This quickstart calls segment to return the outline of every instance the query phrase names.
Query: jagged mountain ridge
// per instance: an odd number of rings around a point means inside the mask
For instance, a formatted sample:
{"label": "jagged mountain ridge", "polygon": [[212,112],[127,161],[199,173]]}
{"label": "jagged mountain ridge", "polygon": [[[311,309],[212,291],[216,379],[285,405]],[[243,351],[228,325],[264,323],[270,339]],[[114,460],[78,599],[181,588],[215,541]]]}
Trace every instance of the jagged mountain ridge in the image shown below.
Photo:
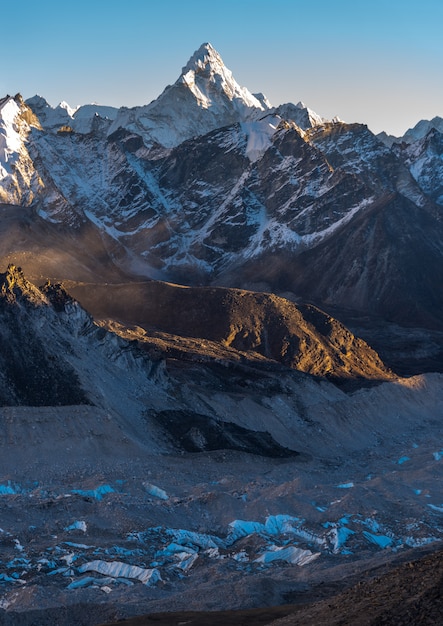
{"label": "jagged mountain ridge", "polygon": [[[71,365],[60,354],[60,346],[54,349],[38,329],[44,326],[46,321],[55,323],[54,311],[44,290],[40,291],[25,279],[20,269],[10,265],[6,273],[0,275],[0,309],[1,313],[0,348],[0,369],[1,373],[0,400],[2,406],[20,404],[35,406],[45,406],[77,404],[87,404],[88,400]],[[29,320],[36,320],[33,325]]]}
{"label": "jagged mountain ridge", "polygon": [[[370,296],[379,290],[377,272],[367,272],[365,288],[370,303],[357,292],[328,289],[338,274],[345,283],[349,271],[363,266],[367,257],[364,246],[347,247],[346,261],[338,266],[336,260],[340,239],[359,221],[371,220],[374,206],[389,211],[389,195],[397,193],[405,215],[398,221],[393,240],[383,239],[383,246],[373,252],[380,257],[395,255],[391,245],[399,246],[408,262],[385,274],[386,291],[417,301],[417,311],[430,306],[429,319],[440,319],[441,298],[426,281],[422,286],[407,249],[426,249],[429,274],[438,274],[441,263],[441,186],[439,144],[441,133],[434,127],[423,140],[423,149],[385,145],[363,125],[326,122],[311,112],[301,103],[271,108],[263,96],[254,96],[238,85],[216,51],[206,43],[193,56],[177,81],[146,107],[116,111],[84,106],[74,112],[63,104],[52,114],[42,99],[34,98],[27,103],[9,98],[1,106],[6,138],[4,160],[10,164],[2,181],[2,199],[11,204],[29,204],[44,219],[76,229],[89,222],[104,235],[110,258],[126,272],[163,280],[277,290],[280,285],[323,306],[330,305],[397,318],[397,311],[388,302]],[[426,230],[402,232],[411,212],[428,225]],[[298,269],[309,256],[311,281],[300,282]],[[415,324],[413,309],[410,315],[400,321]],[[70,122],[56,131],[54,120]],[[328,268],[333,266],[335,274],[328,279]],[[407,244],[411,236],[416,242],[412,247]],[[422,310],[420,321],[427,317]]]}
{"label": "jagged mountain ridge", "polygon": [[[129,368],[136,371],[137,354],[128,352],[125,341],[95,325],[90,315],[59,285],[52,285],[49,280],[39,289],[26,279],[20,267],[10,264],[6,272],[0,275],[0,313],[2,320],[0,333],[1,351],[0,357],[1,385],[0,391],[2,405],[49,406],[88,404],[101,405],[109,400],[111,407],[115,399],[107,398],[103,383],[99,383],[100,374],[93,383],[90,370],[93,361],[88,364],[88,354],[93,351],[103,371],[110,370],[112,376],[118,376],[108,362],[117,363],[117,368]],[[140,368],[147,380],[153,365],[146,359]]]}

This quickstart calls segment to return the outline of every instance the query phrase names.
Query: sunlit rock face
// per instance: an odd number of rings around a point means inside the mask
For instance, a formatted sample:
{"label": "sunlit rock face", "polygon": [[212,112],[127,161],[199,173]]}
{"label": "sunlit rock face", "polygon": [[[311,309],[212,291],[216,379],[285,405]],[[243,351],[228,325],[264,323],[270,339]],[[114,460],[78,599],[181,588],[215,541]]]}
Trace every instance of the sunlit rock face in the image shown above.
{"label": "sunlit rock face", "polygon": [[113,323],[110,327],[129,338],[135,338],[154,348],[156,344],[179,359],[194,354],[196,359],[205,357],[237,363],[244,359],[263,365],[281,364],[285,367],[318,376],[323,376],[338,383],[355,380],[389,380],[393,375],[370,346],[354,335],[340,322],[312,305],[296,304],[276,295],[226,288],[198,287],[182,287],[161,282],[151,282],[120,285],[73,285],[73,293],[98,320],[120,320],[126,327]]}

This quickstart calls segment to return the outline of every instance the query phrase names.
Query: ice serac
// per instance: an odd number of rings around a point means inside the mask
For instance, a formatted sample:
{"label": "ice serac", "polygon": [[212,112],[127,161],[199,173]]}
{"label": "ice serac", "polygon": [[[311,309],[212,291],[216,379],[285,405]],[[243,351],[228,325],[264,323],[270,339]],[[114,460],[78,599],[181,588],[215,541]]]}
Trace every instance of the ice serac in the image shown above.
{"label": "ice serac", "polygon": [[157,143],[166,148],[171,148],[192,137],[203,135],[215,129],[238,122],[257,118],[269,110],[270,106],[263,94],[253,95],[245,88],[238,84],[218,53],[209,43],[204,43],[193,55],[184,67],[180,76],[174,84],[167,87],[158,98],[146,106],[133,109],[121,109],[109,132],[111,133],[121,127],[142,135],[147,146]]}

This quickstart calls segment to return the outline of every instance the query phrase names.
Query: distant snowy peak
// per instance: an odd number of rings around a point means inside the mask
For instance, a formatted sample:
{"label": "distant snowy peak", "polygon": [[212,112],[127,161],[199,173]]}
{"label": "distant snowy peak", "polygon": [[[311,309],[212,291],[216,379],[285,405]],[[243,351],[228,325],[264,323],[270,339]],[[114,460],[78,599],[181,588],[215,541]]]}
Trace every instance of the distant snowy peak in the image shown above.
{"label": "distant snowy peak", "polygon": [[316,113],[307,107],[303,102],[300,102],[296,105],[289,103],[280,105],[274,109],[275,113],[285,119],[295,122],[301,129],[306,130],[323,124],[327,121]]}
{"label": "distant snowy peak", "polygon": [[117,117],[119,109],[109,106],[99,105],[95,103],[78,107],[73,115],[73,121],[71,125],[75,132],[86,134],[99,129],[101,127],[107,130],[110,125]]}
{"label": "distant snowy peak", "polygon": [[48,102],[40,96],[36,95],[26,101],[26,104],[32,109],[39,119],[42,126],[45,130],[56,131],[65,126],[69,127],[76,132],[86,134],[94,130],[97,125],[99,119],[105,122],[108,121],[108,125],[117,117],[118,109],[114,107],[99,105],[95,103],[81,106],[74,108],[64,101],[59,104],[54,108],[50,106]]}
{"label": "distant snowy peak", "polygon": [[415,126],[407,131],[403,137],[399,139],[408,143],[412,143],[423,138],[433,129],[443,133],[443,118],[437,116],[430,120],[422,120],[418,122]]}
{"label": "distant snowy peak", "polygon": [[397,137],[393,135],[390,135],[383,131],[376,136],[384,143],[384,144],[390,148],[395,144],[399,144],[403,143],[408,144],[413,144],[426,138],[427,135],[434,130],[443,133],[443,118],[437,116],[429,120],[421,120],[413,127],[407,130],[405,134],[401,137]]}
{"label": "distant snowy peak", "polygon": [[25,120],[21,115],[22,109],[21,103],[17,98],[13,98],[7,96],[0,101],[0,168],[5,168],[10,172],[10,166],[16,161],[23,146],[23,141],[25,136],[29,130],[29,126]]}
{"label": "distant snowy peak", "polygon": [[40,121],[43,128],[47,130],[57,129],[65,125],[70,125],[72,121],[72,117],[75,109],[73,109],[65,102],[61,103],[55,108],[51,107],[47,101],[42,96],[36,95],[26,101],[26,103],[33,111]]}
{"label": "distant snowy peak", "polygon": [[399,138],[393,135],[388,134],[384,131],[380,132],[376,136],[383,144],[389,148],[393,147],[391,146],[395,143],[401,142]]}
{"label": "distant snowy peak", "polygon": [[[410,143],[405,142],[397,143],[394,147],[397,153],[404,159],[406,164],[409,168],[412,175],[423,191],[439,205],[443,207],[443,132],[434,127],[430,127],[426,135]],[[439,120],[443,122],[440,118],[433,118]]]}
{"label": "distant snowy peak", "polygon": [[270,110],[273,108],[270,102],[267,97],[263,93],[259,92],[260,93],[256,93],[252,94],[261,104],[264,109],[266,110]]}
{"label": "distant snowy peak", "polygon": [[66,111],[69,116],[69,117],[73,118],[75,113],[78,108],[79,107],[73,108],[67,103],[68,102],[63,101],[61,102],[60,102],[57,108],[63,109],[66,110]]}
{"label": "distant snowy peak", "polygon": [[22,134],[28,132],[31,126],[40,127],[39,121],[30,108],[25,103],[21,95],[17,94],[16,96],[12,97],[8,95],[0,100],[0,123],[5,131],[1,134],[6,137],[8,130]]}
{"label": "distant snowy peak", "polygon": [[17,160],[22,144],[22,138],[17,127],[16,120],[20,110],[19,106],[13,98],[8,97],[0,101],[0,180],[4,180],[11,172],[11,165]]}

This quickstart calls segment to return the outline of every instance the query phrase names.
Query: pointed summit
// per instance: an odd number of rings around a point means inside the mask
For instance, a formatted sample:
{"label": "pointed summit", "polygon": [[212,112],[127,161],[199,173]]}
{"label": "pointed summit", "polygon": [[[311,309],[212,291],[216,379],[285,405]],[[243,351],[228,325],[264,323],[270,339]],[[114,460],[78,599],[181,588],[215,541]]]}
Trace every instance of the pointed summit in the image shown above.
{"label": "pointed summit", "polygon": [[197,49],[183,68],[182,73],[174,84],[167,87],[159,97],[147,106],[119,112],[109,131],[109,135],[121,127],[142,135],[147,146],[157,143],[167,148],[174,147],[186,139],[205,134],[217,128],[258,118],[270,109],[270,104],[261,93],[258,98],[236,82],[230,70],[225,66],[221,57],[210,43],[204,43]]}
{"label": "pointed summit", "polygon": [[245,88],[240,86],[235,80],[231,72],[225,65],[220,55],[210,43],[204,43],[192,56],[184,68],[180,77],[177,82],[186,85],[194,95],[199,105],[205,108],[215,105],[220,97],[226,97],[231,101],[235,101],[239,114],[248,117],[248,112],[241,109],[250,108],[265,111],[268,107],[264,105],[263,99],[260,100],[254,96]]}
{"label": "pointed summit", "polygon": [[185,74],[190,71],[196,71],[194,72],[205,71],[210,72],[215,70],[216,68],[225,67],[221,57],[211,44],[207,42],[202,44],[194,53],[182,70],[182,74]]}

